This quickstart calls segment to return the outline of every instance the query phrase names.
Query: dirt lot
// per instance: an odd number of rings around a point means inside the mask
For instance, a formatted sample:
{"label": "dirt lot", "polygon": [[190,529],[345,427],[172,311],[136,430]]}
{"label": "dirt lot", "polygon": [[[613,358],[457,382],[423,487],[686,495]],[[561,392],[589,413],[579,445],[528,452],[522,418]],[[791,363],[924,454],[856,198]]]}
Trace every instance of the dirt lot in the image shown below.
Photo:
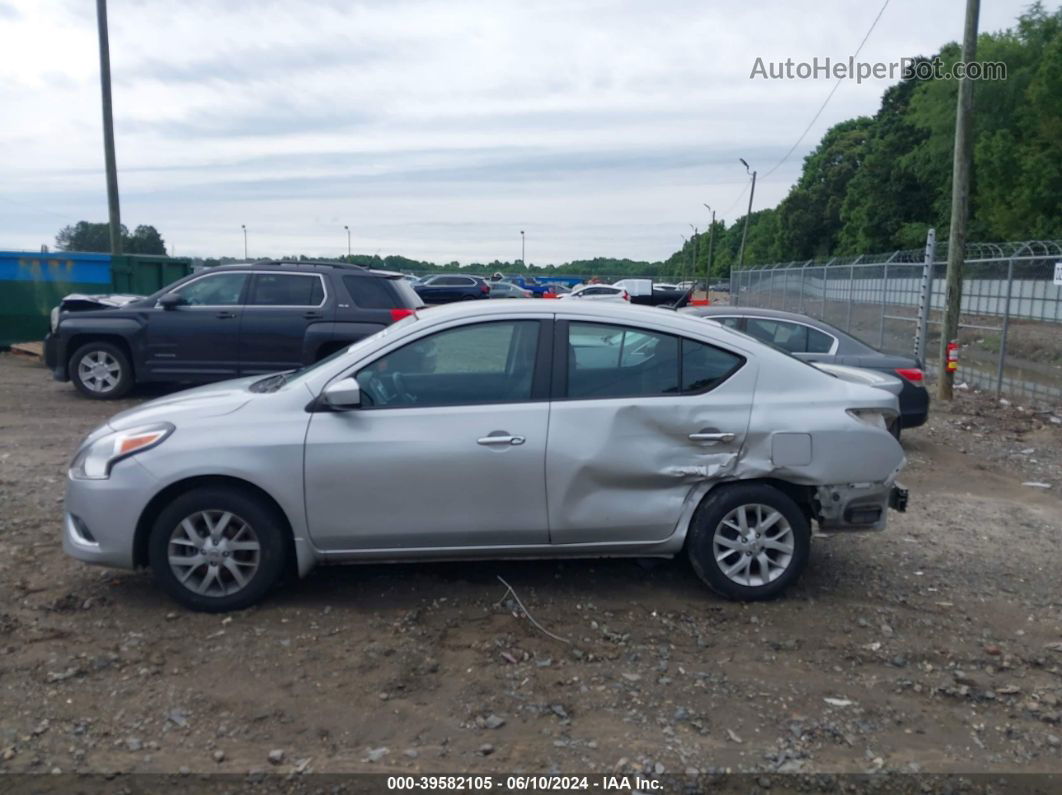
{"label": "dirt lot", "polygon": [[[377,566],[321,569],[258,608],[225,617],[189,613],[168,602],[146,574],[99,570],[65,559],[58,541],[66,463],[80,437],[109,415],[137,401],[101,404],[81,399],[33,360],[0,353],[0,769],[10,771],[426,771],[430,772],[763,771],[1062,772],[1062,426],[1051,416],[970,393],[906,438],[911,508],[881,534],[816,539],[807,575],[786,598],[766,605],[725,603],[704,590],[684,561],[646,565],[625,561]],[[498,576],[507,579],[536,620],[571,644],[550,639],[514,612]]]}

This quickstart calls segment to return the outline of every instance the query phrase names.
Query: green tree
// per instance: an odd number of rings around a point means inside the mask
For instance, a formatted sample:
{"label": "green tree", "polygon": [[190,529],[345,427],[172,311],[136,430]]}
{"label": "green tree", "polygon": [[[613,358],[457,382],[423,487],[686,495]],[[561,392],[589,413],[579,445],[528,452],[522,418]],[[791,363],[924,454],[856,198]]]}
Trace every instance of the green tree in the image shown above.
{"label": "green tree", "polygon": [[[110,253],[109,224],[80,221],[75,224],[64,227],[56,234],[56,246],[59,250],[72,251]],[[120,230],[123,252],[131,254],[151,254],[166,255],[165,242],[155,227],[147,225],[138,225],[131,236],[125,225],[121,225]]]}

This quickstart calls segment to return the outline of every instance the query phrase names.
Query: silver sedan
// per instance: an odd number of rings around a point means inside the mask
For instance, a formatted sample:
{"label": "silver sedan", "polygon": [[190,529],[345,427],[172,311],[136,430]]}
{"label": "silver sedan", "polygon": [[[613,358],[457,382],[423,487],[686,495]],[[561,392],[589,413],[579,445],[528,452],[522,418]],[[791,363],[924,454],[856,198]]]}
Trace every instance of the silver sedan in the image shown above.
{"label": "silver sedan", "polygon": [[151,567],[161,588],[190,608],[213,611],[243,608],[263,598],[289,567],[303,576],[318,564],[382,561],[597,556],[665,557],[686,554],[703,582],[725,597],[747,600],[775,597],[797,578],[808,560],[812,523],[828,531],[883,530],[889,506],[902,509],[907,494],[894,483],[905,457],[887,427],[898,411],[894,393],[822,371],[719,324],[656,309],[592,302],[520,300],[436,308],[416,313],[306,370],[237,380],[174,394],[119,414],[85,438],[70,466],[63,533],[64,549],[81,561],[119,568]]}

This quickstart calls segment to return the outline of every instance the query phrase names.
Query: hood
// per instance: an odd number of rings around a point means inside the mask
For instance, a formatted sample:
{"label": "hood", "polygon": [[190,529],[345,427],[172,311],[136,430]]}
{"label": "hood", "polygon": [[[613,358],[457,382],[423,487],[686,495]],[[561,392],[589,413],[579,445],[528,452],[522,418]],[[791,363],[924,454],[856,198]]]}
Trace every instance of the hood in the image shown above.
{"label": "hood", "polygon": [[107,423],[113,430],[122,430],[159,421],[168,421],[178,425],[182,417],[204,418],[221,416],[238,410],[256,397],[248,388],[254,382],[261,380],[266,376],[256,375],[181,391],[146,403],[111,417]]}
{"label": "hood", "polygon": [[121,307],[133,302],[141,300],[146,296],[127,294],[114,294],[92,295],[75,293],[64,296],[61,300],[59,307],[60,311],[72,311],[91,310]]}
{"label": "hood", "polygon": [[848,382],[870,386],[885,390],[893,395],[899,395],[903,388],[903,382],[898,378],[881,372],[855,367],[822,362],[811,362],[812,366],[826,373]]}

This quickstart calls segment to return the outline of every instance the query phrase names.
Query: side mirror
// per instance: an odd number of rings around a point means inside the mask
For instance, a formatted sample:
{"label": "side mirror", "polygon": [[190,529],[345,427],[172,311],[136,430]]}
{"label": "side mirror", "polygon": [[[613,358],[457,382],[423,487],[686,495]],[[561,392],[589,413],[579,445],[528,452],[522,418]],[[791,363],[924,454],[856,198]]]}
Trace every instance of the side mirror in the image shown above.
{"label": "side mirror", "polygon": [[322,393],[322,400],[331,409],[343,411],[357,408],[361,405],[360,394],[360,387],[354,377],[349,377],[329,384],[325,387]]}
{"label": "side mirror", "polygon": [[176,292],[171,292],[165,294],[158,299],[158,305],[166,310],[172,310],[180,306],[189,304],[187,299]]}

